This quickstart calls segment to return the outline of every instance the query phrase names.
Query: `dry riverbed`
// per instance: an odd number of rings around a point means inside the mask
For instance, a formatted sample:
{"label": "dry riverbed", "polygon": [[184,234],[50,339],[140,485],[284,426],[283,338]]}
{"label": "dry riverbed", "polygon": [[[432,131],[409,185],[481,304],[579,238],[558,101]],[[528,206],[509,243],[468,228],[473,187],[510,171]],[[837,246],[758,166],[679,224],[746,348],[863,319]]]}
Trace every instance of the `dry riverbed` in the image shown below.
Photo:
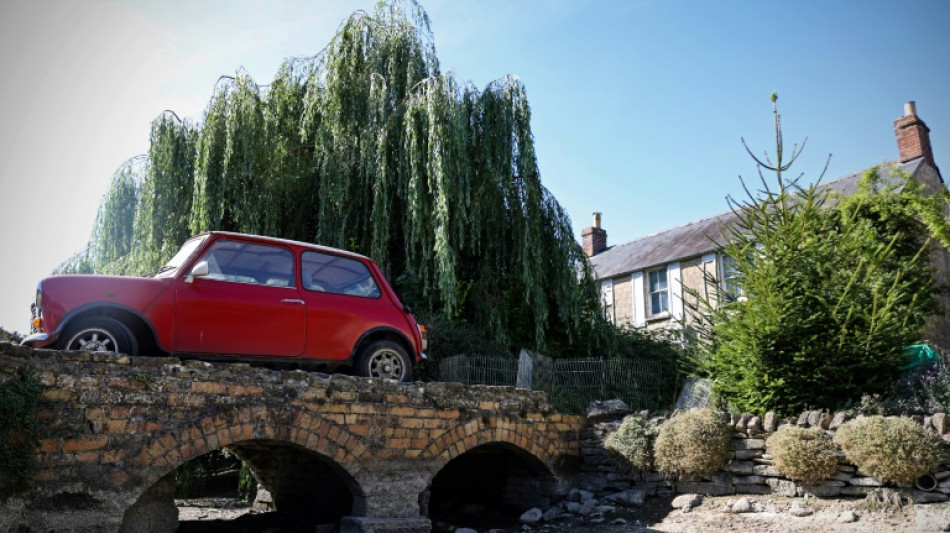
{"label": "dry riverbed", "polygon": [[[950,503],[890,505],[870,504],[865,500],[829,500],[763,496],[731,497],[706,497],[687,512],[672,507],[672,497],[648,498],[644,506],[633,508],[617,507],[614,511],[585,517],[563,516],[548,523],[543,522],[529,526],[519,525],[496,529],[496,533],[528,532],[553,533],[580,531],[594,533],[737,533],[801,533],[812,532],[847,533],[885,532],[906,533],[950,531]],[[287,533],[305,530],[272,513],[264,514],[227,499],[201,499],[197,500],[178,500],[179,518],[185,532],[244,531]],[[477,533],[486,533],[489,528],[479,528]]]}

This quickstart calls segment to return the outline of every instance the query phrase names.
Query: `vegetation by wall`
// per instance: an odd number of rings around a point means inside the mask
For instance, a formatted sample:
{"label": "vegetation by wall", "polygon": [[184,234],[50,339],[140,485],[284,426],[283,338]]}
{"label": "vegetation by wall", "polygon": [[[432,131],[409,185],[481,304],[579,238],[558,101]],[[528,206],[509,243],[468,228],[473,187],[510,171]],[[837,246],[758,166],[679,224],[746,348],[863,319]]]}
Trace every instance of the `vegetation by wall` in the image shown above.
{"label": "vegetation by wall", "polygon": [[31,367],[24,364],[12,369],[7,375],[6,370],[0,376],[10,377],[0,384],[0,443],[4,443],[0,447],[0,502],[11,496],[28,490],[32,485],[33,477],[38,468],[36,454],[41,434],[41,424],[38,418],[38,413],[42,403],[42,388]]}
{"label": "vegetation by wall", "polygon": [[[809,411],[796,418],[782,419],[771,412],[764,416],[715,414],[715,424],[727,430],[728,438],[723,465],[712,471],[685,477],[679,472],[669,469],[665,471],[631,472],[626,461],[616,461],[605,448],[607,442],[615,441],[622,423],[620,419],[596,420],[582,432],[582,470],[589,485],[617,490],[641,490],[649,495],[659,492],[692,492],[713,495],[744,494],[774,494],[788,496],[808,494],[821,497],[863,496],[883,487],[889,487],[902,491],[916,502],[950,501],[950,458],[947,454],[947,443],[950,439],[950,416],[941,412],[914,420],[900,417],[882,418],[884,425],[901,427],[900,431],[853,431],[870,422],[880,425],[876,418],[842,412],[833,414],[819,411]],[[682,436],[697,431],[706,424],[684,423],[698,414],[689,412],[650,418],[653,424]],[[853,454],[846,457],[832,444],[833,451],[827,450],[831,440],[840,441],[836,434],[846,434],[849,448],[858,446],[868,454],[873,450],[881,450],[871,459],[884,468],[878,469],[865,459]],[[719,448],[714,446],[705,452],[705,463],[698,455],[692,462],[700,465],[722,460]],[[925,491],[915,488],[913,484],[923,474],[932,474]],[[809,458],[806,449],[819,452]],[[666,452],[654,449],[659,458]],[[895,477],[891,472],[910,473]],[[638,455],[645,452],[640,448],[636,448]]]}

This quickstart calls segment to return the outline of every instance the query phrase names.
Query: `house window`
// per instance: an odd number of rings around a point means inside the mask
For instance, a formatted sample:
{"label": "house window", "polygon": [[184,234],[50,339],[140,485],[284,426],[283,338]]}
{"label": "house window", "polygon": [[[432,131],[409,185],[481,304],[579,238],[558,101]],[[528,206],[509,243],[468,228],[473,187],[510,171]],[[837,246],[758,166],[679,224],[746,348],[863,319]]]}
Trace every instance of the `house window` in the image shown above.
{"label": "house window", "polygon": [[613,279],[607,279],[602,281],[601,286],[601,293],[602,303],[605,315],[606,318],[612,322],[615,322],[613,287]]}
{"label": "house window", "polygon": [[722,290],[723,296],[726,301],[734,301],[743,296],[743,290],[739,282],[739,276],[740,274],[737,262],[733,257],[723,254],[722,257]]}
{"label": "house window", "polygon": [[650,307],[650,315],[655,316],[669,311],[669,294],[667,268],[662,268],[648,272]]}

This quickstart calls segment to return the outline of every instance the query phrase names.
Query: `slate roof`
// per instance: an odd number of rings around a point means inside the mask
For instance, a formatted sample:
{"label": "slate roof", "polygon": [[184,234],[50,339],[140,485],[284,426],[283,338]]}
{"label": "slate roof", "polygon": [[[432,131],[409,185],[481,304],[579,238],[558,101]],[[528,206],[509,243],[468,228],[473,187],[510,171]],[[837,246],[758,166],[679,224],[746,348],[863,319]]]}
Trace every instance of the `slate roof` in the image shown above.
{"label": "slate roof", "polygon": [[[622,244],[611,247],[589,259],[597,278],[601,279],[610,278],[681,260],[692,258],[715,251],[724,243],[723,235],[727,234],[726,228],[735,222],[735,214],[730,211],[692,222]],[[866,172],[863,170],[825,183],[824,186],[839,194],[850,195],[856,192],[860,178]],[[893,170],[896,166],[911,175],[915,175],[923,163],[923,159],[917,159],[904,163],[890,162],[880,165],[880,175],[884,180],[893,175]]]}

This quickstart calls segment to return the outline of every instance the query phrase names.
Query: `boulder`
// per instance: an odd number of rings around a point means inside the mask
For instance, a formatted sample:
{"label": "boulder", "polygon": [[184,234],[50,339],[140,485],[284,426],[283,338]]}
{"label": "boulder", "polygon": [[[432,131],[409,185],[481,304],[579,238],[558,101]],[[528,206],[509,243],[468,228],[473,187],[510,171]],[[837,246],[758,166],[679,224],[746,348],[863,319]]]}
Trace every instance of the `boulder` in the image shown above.
{"label": "boulder", "polygon": [[759,434],[764,433],[764,428],[763,423],[761,418],[757,416],[753,416],[747,423],[747,434],[751,436]]}
{"label": "boulder", "polygon": [[730,512],[739,514],[740,513],[749,513],[755,511],[752,501],[747,498],[741,498],[733,503],[729,508]]}
{"label": "boulder", "polygon": [[574,502],[584,502],[593,499],[594,496],[592,492],[587,490],[582,489],[572,488],[568,492],[565,498],[567,501]]}
{"label": "boulder", "polygon": [[616,493],[606,497],[605,499],[611,502],[627,507],[639,507],[643,505],[645,500],[645,492],[637,489],[633,489],[627,491]]}
{"label": "boulder", "polygon": [[673,499],[671,505],[674,509],[683,509],[685,513],[694,508],[702,503],[702,495],[698,494],[683,494]]}
{"label": "boulder", "polygon": [[796,503],[791,506],[788,512],[791,515],[797,517],[805,517],[814,514],[814,512],[811,508],[804,504],[800,503]]}
{"label": "boulder", "polygon": [[540,522],[543,516],[543,512],[538,508],[533,508],[524,512],[520,517],[520,522],[524,524],[532,525]]}
{"label": "boulder", "polygon": [[592,499],[584,502],[580,504],[580,509],[576,512],[581,516],[587,516],[591,514],[594,510],[597,505],[597,501]]}
{"label": "boulder", "polygon": [[602,401],[594,401],[589,404],[586,417],[591,421],[602,421],[620,419],[632,413],[632,411],[626,403],[618,399]]}
{"label": "boulder", "polygon": [[561,517],[563,513],[560,507],[555,506],[548,509],[542,514],[542,520],[545,522],[551,522],[556,520]]}

